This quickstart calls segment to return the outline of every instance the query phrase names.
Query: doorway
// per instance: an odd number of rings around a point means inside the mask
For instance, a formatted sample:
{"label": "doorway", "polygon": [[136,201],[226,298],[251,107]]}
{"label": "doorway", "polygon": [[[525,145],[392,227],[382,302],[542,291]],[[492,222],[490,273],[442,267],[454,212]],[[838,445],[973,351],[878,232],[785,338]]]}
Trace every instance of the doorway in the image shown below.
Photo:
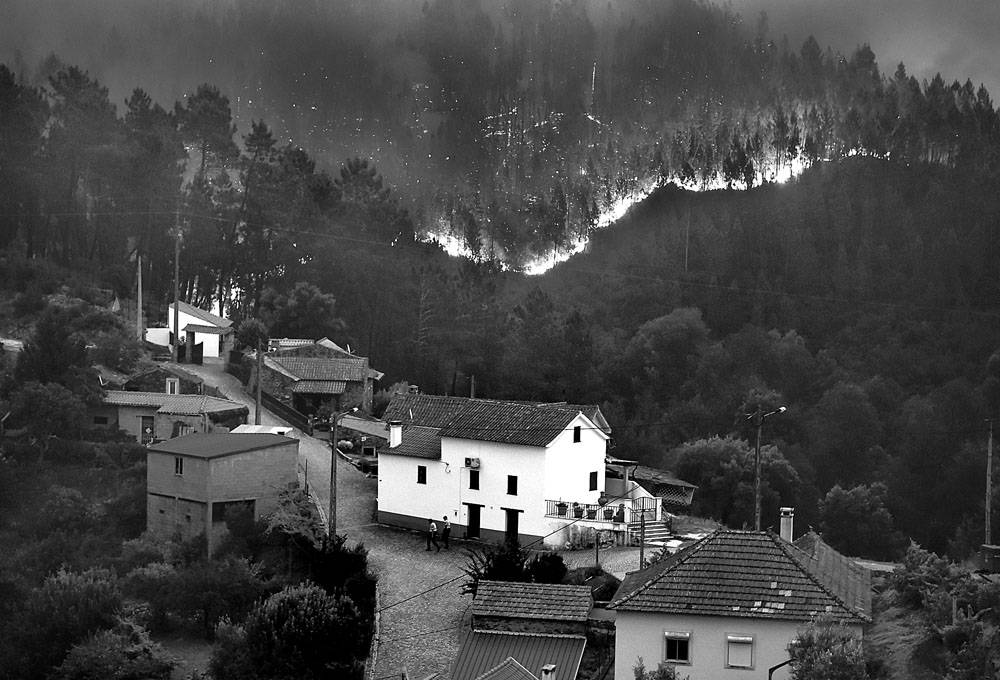
{"label": "doorway", "polygon": [[480,536],[480,512],[482,506],[473,504],[466,504],[468,517],[466,531],[466,538],[471,539],[478,539]]}
{"label": "doorway", "polygon": [[519,518],[520,510],[505,508],[506,519],[505,530],[505,540],[509,542],[517,542],[518,540]]}

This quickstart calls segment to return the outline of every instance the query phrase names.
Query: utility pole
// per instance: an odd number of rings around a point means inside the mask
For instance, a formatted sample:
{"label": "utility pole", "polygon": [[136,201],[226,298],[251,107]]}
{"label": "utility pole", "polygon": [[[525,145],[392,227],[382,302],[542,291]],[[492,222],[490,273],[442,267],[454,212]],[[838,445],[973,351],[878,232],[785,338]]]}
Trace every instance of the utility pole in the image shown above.
{"label": "utility pole", "polygon": [[175,224],[174,273],[174,306],[173,321],[174,333],[172,351],[172,361],[177,364],[179,357],[179,343],[180,339],[179,318],[179,260],[181,232],[179,218],[179,208],[175,210]]}
{"label": "utility pole", "polygon": [[754,509],[755,531],[760,531],[761,523],[761,496],[760,492],[761,478],[761,464],[760,455],[762,426],[765,419],[769,416],[784,412],[788,408],[781,406],[774,410],[764,414],[759,403],[756,410],[753,414],[748,414],[747,419],[752,419],[756,427],[756,437],[754,467]]}
{"label": "utility pole", "polygon": [[992,545],[991,534],[991,507],[992,485],[992,463],[993,441],[993,421],[989,418],[989,431],[987,455],[986,482],[985,513],[985,544]]}
{"label": "utility pole", "polygon": [[262,345],[260,335],[258,334],[256,345],[256,364],[255,399],[255,425],[261,425],[262,395]]}
{"label": "utility pole", "polygon": [[639,569],[643,568],[645,563],[644,559],[645,537],[645,511],[640,509],[640,551],[639,555],[640,559]]}
{"label": "utility pole", "polygon": [[137,339],[141,342],[144,336],[142,318],[142,264],[141,253],[137,248],[136,252],[137,270],[137,310],[136,314],[137,330]]}
{"label": "utility pole", "polygon": [[763,420],[762,410],[759,404],[753,416],[756,429],[756,437],[754,467],[754,525],[755,531],[760,531],[761,523],[761,505],[760,482],[761,473],[760,456],[761,436]]}
{"label": "utility pole", "polygon": [[332,540],[336,534],[336,521],[337,471],[338,453],[337,444],[339,424],[339,419],[345,415],[358,411],[357,406],[345,411],[331,415],[330,439],[331,453],[331,464],[330,487],[328,514],[328,537]]}

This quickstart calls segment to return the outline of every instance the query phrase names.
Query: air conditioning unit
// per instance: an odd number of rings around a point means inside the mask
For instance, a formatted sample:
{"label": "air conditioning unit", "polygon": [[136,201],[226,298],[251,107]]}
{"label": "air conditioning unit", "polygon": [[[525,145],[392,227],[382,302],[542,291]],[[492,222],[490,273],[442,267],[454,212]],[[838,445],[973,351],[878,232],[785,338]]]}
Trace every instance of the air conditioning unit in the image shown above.
{"label": "air conditioning unit", "polygon": [[478,469],[480,466],[480,459],[476,458],[466,457],[464,460],[464,467],[472,469]]}

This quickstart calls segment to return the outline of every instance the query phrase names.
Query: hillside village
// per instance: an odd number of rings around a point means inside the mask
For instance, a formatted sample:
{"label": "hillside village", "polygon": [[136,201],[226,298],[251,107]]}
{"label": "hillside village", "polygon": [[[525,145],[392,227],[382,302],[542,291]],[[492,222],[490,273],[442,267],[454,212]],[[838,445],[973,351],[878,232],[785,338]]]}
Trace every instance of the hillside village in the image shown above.
{"label": "hillside village", "polygon": [[[823,678],[805,673],[819,649],[855,669],[850,677],[905,677],[884,660],[886,640],[872,646],[897,581],[904,582],[928,560],[915,552],[912,564],[878,563],[842,555],[814,531],[794,526],[794,507],[762,520],[764,529],[724,526],[689,514],[698,486],[623,456],[613,447],[614,429],[599,406],[423,394],[416,385],[379,389],[380,371],[327,338],[272,340],[264,351],[207,351],[189,322],[186,342],[176,348],[154,342],[174,336],[148,332],[144,359],[126,373],[95,365],[99,390],[87,411],[84,438],[129,441],[144,448],[144,540],[152,546],[187,545],[201,565],[218,563],[249,527],[288,523],[289,508],[299,517],[288,535],[308,536],[321,552],[298,556],[309,574],[321,564],[331,536],[366,553],[377,592],[363,654],[354,661],[357,677],[557,680],[663,677],[732,678]],[[209,665],[148,644],[145,653],[162,661],[158,677],[240,677],[219,667],[232,654],[219,629]],[[30,426],[4,430],[4,450],[34,441]],[[3,355],[15,366],[38,339],[30,338]],[[1000,589],[987,561],[978,582],[984,593]],[[231,325],[202,309],[193,315],[222,329]],[[373,415],[374,394],[388,401]],[[263,404],[255,403],[259,366]],[[336,455],[337,475],[331,475],[331,453]],[[212,616],[233,615],[225,605]]]}

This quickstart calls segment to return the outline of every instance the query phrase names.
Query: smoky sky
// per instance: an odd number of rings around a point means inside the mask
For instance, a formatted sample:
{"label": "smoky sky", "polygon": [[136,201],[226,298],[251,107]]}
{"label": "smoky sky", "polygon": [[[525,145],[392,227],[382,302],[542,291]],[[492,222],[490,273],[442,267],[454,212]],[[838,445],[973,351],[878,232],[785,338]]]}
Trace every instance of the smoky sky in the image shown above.
{"label": "smoky sky", "polygon": [[754,25],[761,11],[765,11],[772,37],[787,35],[791,47],[798,47],[807,36],[813,34],[821,45],[848,54],[861,44],[868,43],[875,53],[880,67],[888,76],[894,73],[898,63],[904,63],[908,72],[922,81],[940,73],[946,82],[971,80],[975,86],[985,84],[995,102],[1000,94],[1000,2],[994,0],[811,0],[730,0],[732,8],[741,13],[749,25]]}

